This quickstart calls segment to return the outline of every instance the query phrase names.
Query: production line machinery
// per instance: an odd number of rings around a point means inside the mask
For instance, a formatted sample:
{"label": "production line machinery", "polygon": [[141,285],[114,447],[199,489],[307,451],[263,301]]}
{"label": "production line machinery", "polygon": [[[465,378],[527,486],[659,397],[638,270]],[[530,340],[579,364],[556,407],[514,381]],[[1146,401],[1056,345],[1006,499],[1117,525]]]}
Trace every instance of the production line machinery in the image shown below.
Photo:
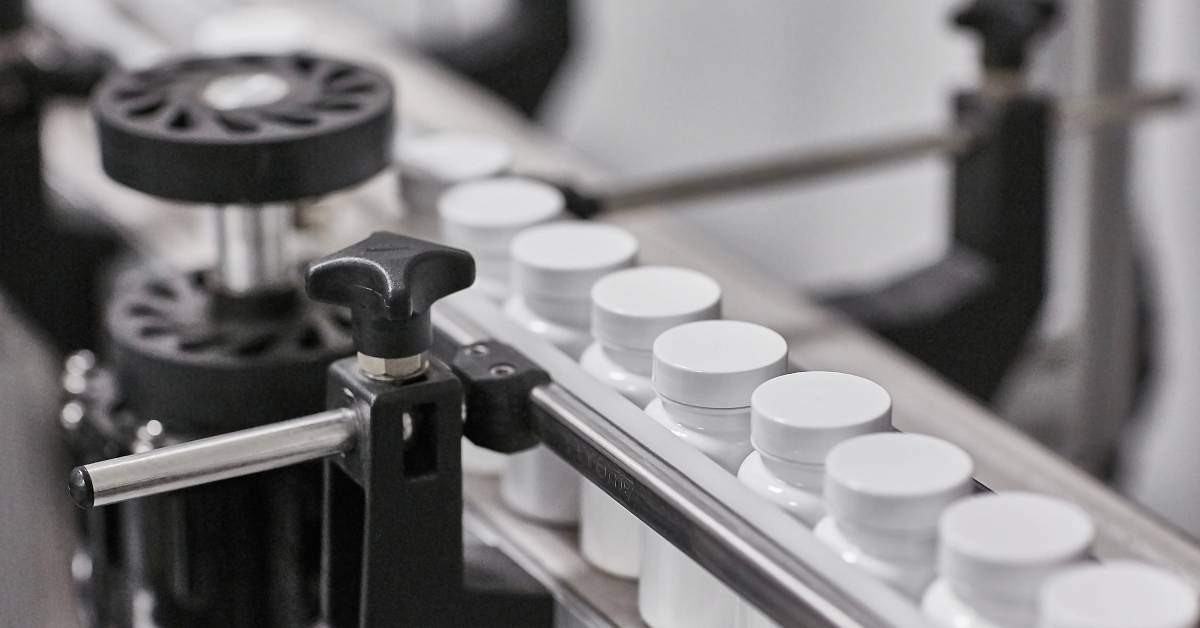
{"label": "production line machinery", "polygon": [[[69,426],[84,462],[69,478],[73,498],[91,511],[84,531],[92,566],[84,597],[100,625],[136,625],[146,617],[168,625],[300,625],[320,618],[330,626],[550,625],[551,598],[496,556],[478,579],[462,553],[464,489],[468,519],[488,519],[487,497],[462,479],[458,447],[463,432],[479,445],[506,452],[544,443],[743,597],[786,626],[927,626],[912,602],[840,562],[795,521],[747,493],[735,479],[658,427],[616,394],[597,385],[567,358],[503,319],[493,306],[473,296],[447,296],[471,284],[475,269],[469,254],[422,240],[381,232],[307,266],[305,299],[299,295],[288,256],[289,201],[338,190],[377,173],[386,161],[392,106],[388,81],[365,67],[316,55],[188,60],[108,79],[93,99],[104,168],[116,181],[158,196],[217,205],[218,262],[214,270],[177,277],[145,277],[136,269],[117,279],[107,318],[113,351],[101,366],[75,365]],[[1195,577],[1197,549],[1097,486],[1090,485],[1071,497],[1102,518],[1100,556],[1139,556]],[[567,588],[537,568],[536,547],[511,548],[517,535],[496,525],[490,532],[560,600],[593,609],[584,622],[626,624],[597,610],[614,591],[577,581]],[[1080,483],[1079,477],[1027,477],[1016,485],[1046,491],[1046,482]],[[976,441],[968,448],[987,466],[989,441]],[[319,560],[295,552],[320,547]],[[349,308],[348,316],[312,300]],[[326,460],[318,481],[315,460]]]}
{"label": "production line machinery", "polygon": [[[79,502],[94,506],[147,497],[87,513],[84,538],[93,567],[83,597],[95,620],[123,626],[147,611],[167,625],[297,625],[321,615],[332,625],[484,625],[466,617],[488,617],[499,625],[547,625],[550,593],[592,625],[629,624],[629,589],[572,564],[563,536],[502,513],[489,482],[459,477],[457,408],[466,400],[465,432],[477,443],[508,452],[540,440],[752,603],[778,619],[811,626],[926,626],[910,602],[843,565],[795,522],[752,498],[713,462],[682,446],[618,396],[591,381],[575,364],[507,321],[490,304],[469,295],[442,297],[469,283],[471,261],[459,252],[402,236],[376,234],[309,267],[307,293],[351,310],[316,304],[301,295],[289,246],[296,202],[349,187],[386,167],[392,105],[387,78],[357,64],[307,55],[190,61],[111,79],[94,100],[105,169],[116,181],[157,196],[213,205],[220,253],[214,270],[180,276],[131,270],[116,279],[107,317],[112,346],[98,365],[81,353],[68,361],[65,422],[84,465],[70,479]],[[1060,495],[1079,503],[1099,521],[1101,558],[1134,557],[1163,565],[1200,583],[1200,550],[847,324],[806,303],[782,299],[712,251],[700,251],[661,219],[629,217],[653,258],[712,270],[729,287],[730,315],[770,323],[792,338],[794,363],[870,374],[895,392],[898,427],[943,436],[964,446],[979,462],[978,482],[991,489],[1025,488]],[[484,556],[489,582],[480,582],[476,563],[460,560],[464,508],[469,529],[488,536],[546,589],[531,583],[503,555]],[[361,238],[374,229],[396,229],[353,194],[330,206]],[[428,69],[390,60],[392,72],[423,86]],[[359,129],[353,149],[328,147]],[[100,194],[95,200],[102,212],[121,213]],[[273,573],[271,592],[251,584]],[[560,168],[572,160],[542,155]],[[336,247],[317,236],[324,253]]]}

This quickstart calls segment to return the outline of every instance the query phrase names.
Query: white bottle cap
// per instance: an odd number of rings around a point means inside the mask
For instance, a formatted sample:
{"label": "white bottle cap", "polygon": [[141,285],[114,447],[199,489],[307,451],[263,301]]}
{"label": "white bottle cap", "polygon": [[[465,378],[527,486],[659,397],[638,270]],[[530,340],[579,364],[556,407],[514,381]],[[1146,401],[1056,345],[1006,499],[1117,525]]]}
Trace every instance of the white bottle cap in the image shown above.
{"label": "white bottle cap", "polygon": [[927,530],[932,534],[943,511],[952,503],[970,492],[973,469],[971,457],[960,448],[941,439],[919,434],[879,433],[858,436],[842,442],[831,449],[825,461],[824,499],[835,520],[852,522],[859,526],[884,530],[911,531]]}
{"label": "white bottle cap", "polygon": [[756,450],[766,455],[797,463],[823,464],[830,449],[846,439],[863,434],[888,430],[891,426],[891,397],[880,385],[861,377],[837,372],[812,371],[785,375],[767,382],[754,391],[752,401],[751,440]]}
{"label": "white bottle cap", "polygon": [[652,382],[657,393],[664,398],[683,404],[707,408],[738,408],[748,406],[754,390],[763,382],[787,371],[787,345],[783,337],[771,329],[747,322],[724,320],[711,320],[688,323],[672,328],[658,336],[653,345]]}
{"label": "white bottle cap", "polygon": [[1194,628],[1200,620],[1197,591],[1175,576],[1156,567],[1129,561],[1117,561],[1106,564],[1088,564],[1070,568],[1050,578],[1042,589],[1040,598],[1041,628]]}
{"label": "white bottle cap", "polygon": [[966,498],[949,507],[939,521],[939,571],[955,591],[967,591],[980,597],[1016,606],[1034,603],[1041,584],[1055,571],[1082,558],[1093,540],[1094,527],[1086,512],[1071,503],[1048,496],[1023,492],[1006,492]]}
{"label": "white bottle cap", "polygon": [[592,289],[592,332],[595,339],[604,344],[637,351],[650,351],[656,338],[668,329],[688,322],[720,318],[721,289],[718,283],[708,275],[689,269],[664,266],[648,266],[615,272],[599,280]]}
{"label": "white bottle cap", "polygon": [[570,221],[538,226],[524,230],[513,239],[510,249],[516,293],[526,297],[552,301],[589,301],[591,288],[600,279],[613,271],[634,265],[638,249],[637,240],[624,229],[604,224],[575,221]]}
{"label": "white bottle cap", "polygon": [[514,237],[528,227],[554,219],[562,213],[565,204],[562,194],[552,186],[535,180],[518,177],[502,177],[460,183],[447,190],[438,201],[438,209],[446,242],[486,257],[505,258]]}
{"label": "white bottle cap", "polygon": [[499,175],[510,168],[513,160],[512,151],[506,143],[496,138],[480,134],[447,132],[427,135],[405,140],[397,144],[397,159],[402,173],[409,177],[427,179],[446,185]]}
{"label": "white bottle cap", "polygon": [[284,54],[311,49],[316,30],[311,19],[307,16],[284,4],[262,4],[236,7],[222,10],[206,17],[200,21],[193,34],[193,45],[198,52],[214,55],[249,54]]}

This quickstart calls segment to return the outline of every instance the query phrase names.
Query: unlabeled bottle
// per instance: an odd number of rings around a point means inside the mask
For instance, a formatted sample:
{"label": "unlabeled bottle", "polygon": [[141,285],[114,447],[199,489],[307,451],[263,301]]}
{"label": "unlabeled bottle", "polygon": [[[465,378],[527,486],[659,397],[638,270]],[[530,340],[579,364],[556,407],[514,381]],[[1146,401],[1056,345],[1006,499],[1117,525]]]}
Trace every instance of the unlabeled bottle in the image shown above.
{"label": "unlabeled bottle", "polygon": [[[660,334],[680,324],[720,317],[721,290],[719,284],[707,275],[689,269],[661,266],[648,266],[615,272],[600,280],[592,289],[592,334],[596,340],[585,351],[581,359],[584,370],[614,388],[641,409],[656,397],[651,380],[653,343]],[[639,569],[642,523],[599,488],[584,479],[581,489],[581,518],[580,535],[582,554],[592,565],[617,577],[636,578]]]}
{"label": "unlabeled bottle", "polygon": [[400,192],[409,213],[435,216],[441,195],[455,184],[501,176],[510,170],[513,160],[512,150],[503,140],[484,134],[456,132],[440,132],[405,138],[397,143],[396,153]]}
{"label": "unlabeled bottle", "polygon": [[834,447],[827,456],[825,466],[824,498],[829,514],[816,525],[815,534],[837,551],[843,559],[915,599],[919,597],[936,575],[937,523],[942,512],[955,501],[970,493],[974,465],[969,455],[959,447],[941,439],[919,434],[881,433],[856,437]]}
{"label": "unlabeled bottle", "polygon": [[751,427],[754,450],[741,464],[737,476],[754,492],[775,503],[810,527],[814,525],[826,514],[821,493],[823,488],[825,457],[832,448],[848,438],[891,429],[891,399],[887,391],[873,381],[851,374],[823,371],[812,371],[784,375],[763,384],[753,394]]}
{"label": "unlabeled bottle", "polygon": [[564,208],[564,199],[560,191],[550,185],[531,179],[509,176],[460,183],[446,190],[437,203],[442,238],[445,243],[468,250],[476,258],[477,278],[473,288],[499,304],[510,296],[510,248],[513,240],[521,230],[559,218]]}
{"label": "unlabeled bottle", "polygon": [[[809,527],[814,525],[826,514],[822,495],[825,456],[835,445],[856,436],[891,429],[891,396],[877,383],[855,375],[837,372],[812,371],[783,375],[764,383],[754,391],[751,403],[751,433],[754,449],[740,465],[738,476],[753,492],[774,503]],[[737,620],[738,628],[768,628],[776,625],[749,604],[739,601]]]}
{"label": "unlabeled bottle", "polygon": [[[787,348],[784,338],[766,327],[739,321],[700,321],[675,327],[658,336],[653,346],[652,381],[658,397],[645,408],[648,415],[733,474],[750,450],[750,401],[753,391],[762,383],[786,372]],[[664,539],[644,528],[642,565],[638,594],[639,611],[644,621],[654,628],[727,628],[734,622],[737,604],[735,593]]]}
{"label": "unlabeled bottle", "polygon": [[[471,289],[499,304],[509,297],[509,248],[514,237],[523,229],[558,218],[564,209],[563,195],[553,187],[534,180],[517,177],[503,177],[465,181],[442,191],[445,182],[457,179],[469,179],[469,175],[485,175],[485,162],[499,167],[501,154],[507,154],[507,148],[484,136],[441,134],[422,140],[413,140],[408,152],[414,195],[442,195],[437,203],[440,229],[444,243],[468,250],[476,259],[477,278]],[[479,447],[464,438],[462,442],[462,463],[464,472],[473,475],[497,475],[505,466],[508,456]],[[452,163],[456,155],[462,159],[456,169]],[[417,173],[439,173],[440,178],[422,175]]]}
{"label": "unlabeled bottle", "polygon": [[[528,228],[514,238],[510,250],[513,264],[514,294],[505,304],[505,312],[519,324],[553,344],[573,359],[578,360],[590,341],[591,289],[601,277],[635,263],[638,247],[636,238],[620,228],[597,223],[561,222]],[[540,445],[511,456],[501,476],[501,495],[507,505],[519,513],[542,522],[564,525],[578,522],[580,475],[545,447]]]}
{"label": "unlabeled bottle", "polygon": [[1200,620],[1197,591],[1179,578],[1157,567],[1130,561],[1115,561],[1106,564],[1092,563],[1069,568],[1051,577],[1041,589],[1039,608],[1039,628],[1196,628]]}
{"label": "unlabeled bottle", "polygon": [[1086,513],[1075,505],[1052,497],[1027,492],[1006,492],[968,497],[949,507],[939,521],[938,577],[924,594],[922,604],[924,612],[939,625],[951,628],[1025,628],[1036,625],[1038,595],[1042,585],[1054,573],[1083,559],[1094,537],[1094,526]]}

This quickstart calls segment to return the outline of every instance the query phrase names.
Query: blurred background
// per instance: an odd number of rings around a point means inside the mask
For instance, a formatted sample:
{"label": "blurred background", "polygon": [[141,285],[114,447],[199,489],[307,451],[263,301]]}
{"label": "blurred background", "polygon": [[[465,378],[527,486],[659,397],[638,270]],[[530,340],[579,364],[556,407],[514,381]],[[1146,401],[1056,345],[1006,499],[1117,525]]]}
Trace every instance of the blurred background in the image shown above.
{"label": "blurred background", "polygon": [[[1014,358],[984,385],[931,360],[931,366],[1015,425],[1192,535],[1200,537],[1200,255],[1200,114],[1194,87],[1200,84],[1200,5],[1186,0],[1064,0],[1053,26],[1037,37],[1026,64],[1028,85],[1067,113],[1141,89],[1182,88],[1192,93],[1181,105],[1133,112],[1082,131],[1064,126],[1051,143],[1045,282],[1030,334],[1012,336]],[[363,14],[389,33],[382,45],[424,52],[442,66],[494,93],[553,138],[567,143],[619,183],[745,163],[767,156],[873,143],[946,129],[955,122],[955,94],[986,83],[978,37],[952,24],[961,1],[931,0],[915,3],[691,0],[671,2],[528,0],[341,0],[338,8]],[[935,268],[956,250],[953,160],[934,154],[846,175],[672,206],[669,210],[782,284],[888,335],[877,314],[888,307],[862,301]],[[270,2],[121,0],[35,0],[30,10],[66,38],[110,51],[124,65],[142,66],[175,52],[206,48],[225,11]],[[0,359],[21,367],[0,370],[0,386],[27,393],[52,376],[53,361],[29,359],[31,345],[55,343],[22,325],[0,330]],[[23,472],[13,461],[38,449],[43,433],[0,444],[0,472],[10,479]],[[321,24],[269,23],[260,36],[287,46],[320,33]],[[0,543],[0,571],[5,577],[36,561],[32,544]],[[990,354],[969,343],[931,348],[947,364],[990,360]],[[6,525],[36,528],[38,509],[3,508]],[[52,414],[57,392],[50,387],[42,399],[22,395]],[[9,315],[27,322],[38,317],[15,305]],[[29,413],[28,407],[5,404],[12,417]],[[0,587],[0,595],[22,596],[15,585]],[[163,36],[146,40],[130,23]],[[921,286],[947,286],[936,275]],[[57,488],[57,478],[29,478]]]}

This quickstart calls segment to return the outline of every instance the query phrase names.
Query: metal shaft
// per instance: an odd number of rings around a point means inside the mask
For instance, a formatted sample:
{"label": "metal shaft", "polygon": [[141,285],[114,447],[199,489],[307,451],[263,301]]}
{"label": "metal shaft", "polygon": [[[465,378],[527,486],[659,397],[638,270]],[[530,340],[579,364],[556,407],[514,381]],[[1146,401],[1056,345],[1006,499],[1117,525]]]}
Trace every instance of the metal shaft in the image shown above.
{"label": "metal shaft", "polygon": [[72,497],[80,507],[90,508],[269,470],[347,452],[355,446],[357,430],[354,411],[342,408],[267,425],[77,467],[70,474],[69,487]]}
{"label": "metal shaft", "polygon": [[619,184],[599,195],[599,202],[605,210],[633,209],[759,189],[771,186],[796,183],[829,176],[852,173],[866,168],[877,167],[931,155],[952,153],[963,149],[970,140],[970,133],[954,131],[933,133],[854,146],[827,149],[774,157],[744,164],[731,165],[657,179]]}
{"label": "metal shaft", "polygon": [[216,265],[221,289],[230,294],[239,295],[276,287],[287,284],[292,262],[289,247],[293,208],[285,203],[259,206],[229,205],[215,209],[218,256]]}
{"label": "metal shaft", "polygon": [[[774,186],[795,184],[828,177],[853,174],[864,170],[936,155],[952,155],[967,148],[974,137],[971,129],[952,129],[855,145],[817,149],[765,158],[747,163],[717,166],[694,172],[616,184],[594,194],[604,211],[641,209],[659,205],[752,191]],[[1063,107],[1058,121],[1065,133],[1087,132],[1104,125],[1125,122],[1146,112],[1178,106],[1186,101],[1186,92],[1179,87],[1128,92],[1097,97],[1086,102],[1069,104]]]}

